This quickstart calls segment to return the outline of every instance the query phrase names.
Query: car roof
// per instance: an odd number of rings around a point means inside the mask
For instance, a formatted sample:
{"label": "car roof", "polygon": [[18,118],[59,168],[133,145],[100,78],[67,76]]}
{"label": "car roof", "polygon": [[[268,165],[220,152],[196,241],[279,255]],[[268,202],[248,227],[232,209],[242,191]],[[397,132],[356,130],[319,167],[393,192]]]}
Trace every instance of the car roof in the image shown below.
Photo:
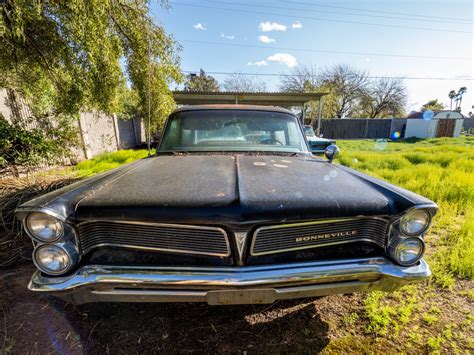
{"label": "car roof", "polygon": [[174,111],[174,113],[179,112],[191,111],[206,110],[239,110],[258,111],[277,112],[289,114],[296,116],[293,112],[287,109],[281,107],[273,106],[253,105],[231,104],[209,104],[205,105],[194,105],[184,106],[179,108]]}

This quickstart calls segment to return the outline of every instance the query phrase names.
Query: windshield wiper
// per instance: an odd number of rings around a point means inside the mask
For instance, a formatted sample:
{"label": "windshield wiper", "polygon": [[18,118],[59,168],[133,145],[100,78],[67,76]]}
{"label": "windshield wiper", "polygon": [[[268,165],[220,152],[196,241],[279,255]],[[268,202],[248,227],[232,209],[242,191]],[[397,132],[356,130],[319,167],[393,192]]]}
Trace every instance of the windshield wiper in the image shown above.
{"label": "windshield wiper", "polygon": [[189,153],[188,151],[180,150],[175,150],[173,151],[158,151],[157,150],[156,155],[171,155],[175,156],[184,155],[188,155]]}

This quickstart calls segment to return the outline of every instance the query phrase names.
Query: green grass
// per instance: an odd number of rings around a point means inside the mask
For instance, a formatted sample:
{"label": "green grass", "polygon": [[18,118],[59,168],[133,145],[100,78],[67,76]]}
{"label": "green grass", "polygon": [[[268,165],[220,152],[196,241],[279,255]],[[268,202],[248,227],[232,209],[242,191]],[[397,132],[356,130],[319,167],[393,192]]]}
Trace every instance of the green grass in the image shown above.
{"label": "green grass", "polygon": [[[427,236],[427,260],[433,272],[433,282],[420,290],[418,285],[407,286],[392,294],[384,294],[380,292],[370,292],[365,299],[361,314],[366,321],[365,332],[393,340],[401,333],[414,346],[421,347],[430,352],[437,352],[442,348],[456,350],[456,345],[461,341],[471,347],[465,334],[469,331],[457,325],[455,335],[460,338],[453,340],[452,326],[444,325],[447,320],[441,320],[442,314],[439,307],[444,307],[444,301],[437,296],[441,290],[453,295],[458,294],[472,300],[472,290],[460,289],[458,280],[474,278],[474,137],[454,138],[446,138],[407,142],[363,141],[337,141],[342,153],[338,159],[339,163],[377,177],[420,194],[436,202],[440,209]],[[435,303],[439,306],[428,306]],[[455,303],[451,305],[454,310]]]}
{"label": "green grass", "polygon": [[[81,177],[88,177],[98,173],[113,169],[125,164],[130,163],[139,159],[145,158],[148,154],[147,150],[121,150],[111,153],[107,153],[99,155],[91,159],[78,163],[73,169],[74,173]],[[154,153],[152,150],[152,154]]]}
{"label": "green grass", "polygon": [[[338,141],[342,153],[338,160],[342,164],[367,173],[420,194],[436,202],[440,208],[438,215],[434,219],[432,230],[439,238],[435,240],[437,252],[429,257],[437,280],[446,287],[453,284],[453,275],[460,277],[473,278],[474,272],[474,138],[469,136],[464,138],[439,138],[413,142],[359,141]],[[429,246],[432,237],[428,236],[427,241]]]}

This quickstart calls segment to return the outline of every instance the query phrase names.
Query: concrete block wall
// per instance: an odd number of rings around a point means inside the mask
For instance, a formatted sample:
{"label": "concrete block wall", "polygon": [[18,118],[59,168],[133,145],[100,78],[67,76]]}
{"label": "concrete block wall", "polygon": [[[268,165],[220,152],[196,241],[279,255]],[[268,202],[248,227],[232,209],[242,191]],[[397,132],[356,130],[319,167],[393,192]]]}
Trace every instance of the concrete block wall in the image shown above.
{"label": "concrete block wall", "polygon": [[[72,162],[77,162],[91,158],[102,153],[111,152],[121,149],[128,149],[136,147],[142,144],[146,141],[144,125],[140,117],[136,117],[130,120],[123,120],[114,115],[108,115],[102,112],[93,111],[81,113],[76,123],[79,144],[71,149],[73,157]],[[31,113],[27,105],[23,99],[10,90],[2,88],[0,88],[0,113],[10,122],[25,122],[25,128],[30,129],[39,128],[33,123],[27,123]]]}

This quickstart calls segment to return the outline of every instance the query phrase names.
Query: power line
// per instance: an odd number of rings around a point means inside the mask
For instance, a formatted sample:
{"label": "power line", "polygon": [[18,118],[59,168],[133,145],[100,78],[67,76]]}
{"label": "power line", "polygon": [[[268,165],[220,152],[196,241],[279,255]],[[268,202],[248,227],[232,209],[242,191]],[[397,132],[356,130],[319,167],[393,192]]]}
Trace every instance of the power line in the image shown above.
{"label": "power line", "polygon": [[[254,7],[275,9],[286,10],[321,13],[334,14],[353,16],[358,16],[374,18],[374,14],[361,14],[353,13],[322,10],[309,9],[289,7],[285,7],[270,5],[260,5],[249,3],[228,2],[211,0],[206,1],[212,4],[220,4],[233,6],[238,5]],[[399,20],[408,21],[419,21],[428,22],[432,23],[433,21],[441,23],[456,24],[465,25],[469,25],[472,23],[470,22],[453,21],[426,19],[417,19],[406,17],[397,17],[391,16],[377,15],[376,18],[383,18]],[[289,3],[295,3],[294,1]]]}
{"label": "power line", "polygon": [[362,52],[341,51],[325,50],[298,48],[284,47],[261,45],[257,45],[237,43],[229,43],[209,41],[204,41],[184,39],[178,40],[180,42],[185,42],[201,44],[212,45],[216,45],[236,47],[245,47],[252,48],[271,49],[276,50],[297,51],[304,52],[327,53],[337,54],[352,55],[375,56],[388,57],[424,59],[433,59],[454,60],[471,61],[473,58],[455,57],[427,56],[394,54],[384,53]]}
{"label": "power line", "polygon": [[285,2],[315,7],[333,8],[347,10],[375,13],[390,14],[401,15],[405,16],[420,17],[434,19],[447,19],[457,21],[461,21],[469,23],[474,22],[470,19],[464,19],[460,18],[432,16],[415,14],[396,12],[376,10],[363,9],[357,8],[345,7],[330,5],[324,5],[304,2],[294,1],[289,1],[285,0]]}
{"label": "power line", "polygon": [[[419,77],[397,76],[367,76],[367,78],[372,79],[379,79],[388,78],[392,79],[413,80],[448,80],[454,81],[467,80],[472,81],[474,78],[470,77],[462,78],[457,78],[435,77]],[[307,76],[305,75],[292,74],[276,73],[259,73],[237,72],[231,72],[209,71],[204,71],[208,74],[217,75],[231,75],[236,74],[248,76],[269,76],[286,77],[290,77]],[[199,70],[192,71],[188,70],[182,70],[183,73],[191,74],[199,72]],[[324,77],[321,75],[310,75],[313,77]]]}
{"label": "power line", "polygon": [[243,13],[258,14],[286,17],[300,19],[313,20],[329,22],[345,23],[352,24],[372,26],[380,27],[384,27],[420,30],[436,32],[453,33],[472,34],[472,32],[466,31],[449,30],[441,29],[419,27],[403,26],[389,24],[371,23],[355,21],[343,20],[338,20],[321,18],[305,16],[298,15],[298,16],[293,15],[272,13],[260,11],[256,11],[218,7],[213,6],[199,5],[194,4],[173,2],[174,5],[183,6],[202,8],[222,10],[224,11],[241,12]]}

